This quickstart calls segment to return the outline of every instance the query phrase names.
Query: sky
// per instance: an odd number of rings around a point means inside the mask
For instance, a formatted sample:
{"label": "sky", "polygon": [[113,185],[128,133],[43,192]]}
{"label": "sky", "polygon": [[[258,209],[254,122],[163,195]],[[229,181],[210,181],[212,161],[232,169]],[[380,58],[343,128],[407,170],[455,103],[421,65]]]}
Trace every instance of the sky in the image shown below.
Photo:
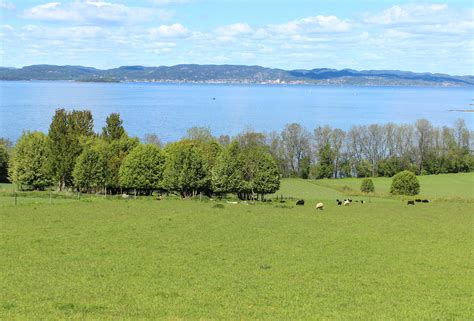
{"label": "sky", "polygon": [[450,1],[328,0],[150,0],[19,0],[0,0],[0,66],[19,67],[35,64],[80,65],[104,69],[127,65],[161,66],[187,63],[206,64],[244,64],[287,69],[350,68],[359,70],[376,69],[392,69],[465,75],[474,75],[474,14],[473,1]]}

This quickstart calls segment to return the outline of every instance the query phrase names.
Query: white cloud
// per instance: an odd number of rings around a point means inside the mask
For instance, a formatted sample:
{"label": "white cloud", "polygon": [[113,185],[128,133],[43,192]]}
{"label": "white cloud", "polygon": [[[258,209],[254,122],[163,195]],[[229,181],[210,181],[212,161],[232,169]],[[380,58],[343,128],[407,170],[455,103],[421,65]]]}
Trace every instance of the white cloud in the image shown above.
{"label": "white cloud", "polygon": [[351,24],[347,20],[342,20],[335,16],[327,16],[319,15],[317,16],[313,16],[291,21],[285,24],[273,25],[268,26],[267,30],[274,34],[281,35],[311,34],[318,33],[324,33],[345,32],[350,31]]}
{"label": "white cloud", "polygon": [[192,0],[150,0],[151,3],[161,6],[177,4],[186,4],[191,3],[194,1]]}
{"label": "white cloud", "polygon": [[429,5],[417,5],[393,6],[375,15],[369,16],[364,20],[369,23],[386,25],[399,24],[417,23],[425,21],[436,21],[440,16],[440,14],[446,13],[448,9],[448,5],[444,4],[433,4]]}
{"label": "white cloud", "polygon": [[148,21],[157,16],[163,15],[166,12],[160,11],[155,11],[149,8],[129,7],[122,4],[113,3],[100,0],[79,0],[67,3],[57,2],[52,2],[38,5],[24,11],[22,18],[46,21],[77,22],[82,23],[98,23],[102,22],[109,23],[118,23],[139,22]]}
{"label": "white cloud", "polygon": [[189,34],[189,30],[181,24],[177,23],[170,25],[162,25],[156,28],[151,28],[148,30],[150,35],[154,37],[165,37],[169,38],[176,37],[176,38],[180,37],[184,37],[188,35]]}
{"label": "white cloud", "polygon": [[9,10],[15,9],[15,5],[12,3],[6,0],[0,0],[0,9]]}
{"label": "white cloud", "polygon": [[246,23],[234,23],[234,24],[218,27],[215,31],[215,33],[221,36],[226,37],[232,37],[244,34],[248,34],[252,32],[253,31],[251,27]]}

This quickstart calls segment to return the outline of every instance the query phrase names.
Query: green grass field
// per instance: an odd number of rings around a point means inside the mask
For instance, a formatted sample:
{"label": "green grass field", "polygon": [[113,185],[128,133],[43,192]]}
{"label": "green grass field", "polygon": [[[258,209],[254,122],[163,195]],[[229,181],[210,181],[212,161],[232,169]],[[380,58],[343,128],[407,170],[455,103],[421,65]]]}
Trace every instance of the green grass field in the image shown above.
{"label": "green grass field", "polygon": [[[474,200],[474,172],[472,173],[444,174],[436,175],[418,176],[421,186],[420,197],[437,198],[442,198],[467,199]],[[353,178],[349,178],[347,179],[340,179],[336,180],[332,179],[318,180],[317,184],[332,188],[341,188],[346,185],[356,191],[360,190],[361,179]],[[391,178],[380,177],[373,179],[376,193],[388,195],[391,183]]]}
{"label": "green grass field", "polygon": [[[99,198],[67,199],[62,202],[26,203],[20,206],[4,203],[9,197],[0,197],[0,230],[1,234],[0,261],[0,320],[124,320],[139,319],[198,320],[401,320],[441,319],[473,320],[472,297],[474,289],[473,258],[473,222],[474,205],[465,189],[472,188],[472,174],[422,177],[422,187],[431,192],[425,194],[442,200],[408,207],[399,199],[372,198],[370,203],[342,207],[335,204],[334,199],[345,197],[337,185],[328,188],[329,183],[358,186],[360,180],[320,181],[284,180],[279,194],[307,199],[309,204],[299,208],[292,203],[281,204],[269,203],[252,205],[220,203],[224,208],[215,207],[217,202],[188,200],[106,200]],[[325,201],[324,212],[313,209],[315,201]],[[376,188],[382,188],[385,180],[375,180]],[[468,202],[454,201],[453,195]],[[464,190],[454,195],[453,190]]]}

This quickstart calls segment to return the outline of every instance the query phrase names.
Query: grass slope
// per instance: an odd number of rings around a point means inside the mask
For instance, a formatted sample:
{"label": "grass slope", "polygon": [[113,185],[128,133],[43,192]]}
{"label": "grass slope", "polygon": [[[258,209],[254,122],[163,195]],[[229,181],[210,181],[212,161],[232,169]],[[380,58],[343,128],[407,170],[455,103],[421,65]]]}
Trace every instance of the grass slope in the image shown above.
{"label": "grass slope", "polygon": [[[474,172],[472,173],[444,174],[436,175],[417,176],[421,184],[420,197],[467,199],[474,199]],[[348,178],[346,179],[332,179],[318,180],[313,182],[324,187],[334,188],[340,190],[345,186],[347,186],[356,191],[360,190],[361,179],[355,178]],[[372,178],[375,188],[375,192],[388,195],[392,179],[384,177]]]}
{"label": "grass slope", "polygon": [[373,202],[369,204],[342,207],[329,204],[324,211],[317,212],[311,207],[277,208],[273,205],[224,205],[223,209],[213,208],[213,203],[174,200],[162,201],[143,200],[117,201],[97,200],[93,202],[79,201],[73,204],[18,206],[0,210],[2,226],[0,319],[160,319],[264,319],[271,320],[314,319],[469,319],[472,315],[472,216],[474,205],[449,202],[408,207],[398,202]]}

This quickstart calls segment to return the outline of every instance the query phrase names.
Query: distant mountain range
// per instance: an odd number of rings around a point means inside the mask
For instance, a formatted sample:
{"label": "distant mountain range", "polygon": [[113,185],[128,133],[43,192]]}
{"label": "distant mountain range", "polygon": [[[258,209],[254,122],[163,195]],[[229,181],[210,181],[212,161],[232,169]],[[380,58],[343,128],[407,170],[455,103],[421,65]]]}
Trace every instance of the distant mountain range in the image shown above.
{"label": "distant mountain range", "polygon": [[203,83],[278,84],[307,84],[330,85],[400,86],[474,86],[474,76],[453,76],[445,74],[421,73],[393,70],[364,70],[360,71],[349,69],[338,70],[334,69],[288,70],[269,68],[258,66],[234,65],[208,65],[182,64],[174,66],[147,67],[143,66],[124,66],[117,68],[102,70],[90,67],[76,66],[34,65],[21,68],[12,68],[0,67],[0,80],[65,80],[91,82],[170,82]]}

